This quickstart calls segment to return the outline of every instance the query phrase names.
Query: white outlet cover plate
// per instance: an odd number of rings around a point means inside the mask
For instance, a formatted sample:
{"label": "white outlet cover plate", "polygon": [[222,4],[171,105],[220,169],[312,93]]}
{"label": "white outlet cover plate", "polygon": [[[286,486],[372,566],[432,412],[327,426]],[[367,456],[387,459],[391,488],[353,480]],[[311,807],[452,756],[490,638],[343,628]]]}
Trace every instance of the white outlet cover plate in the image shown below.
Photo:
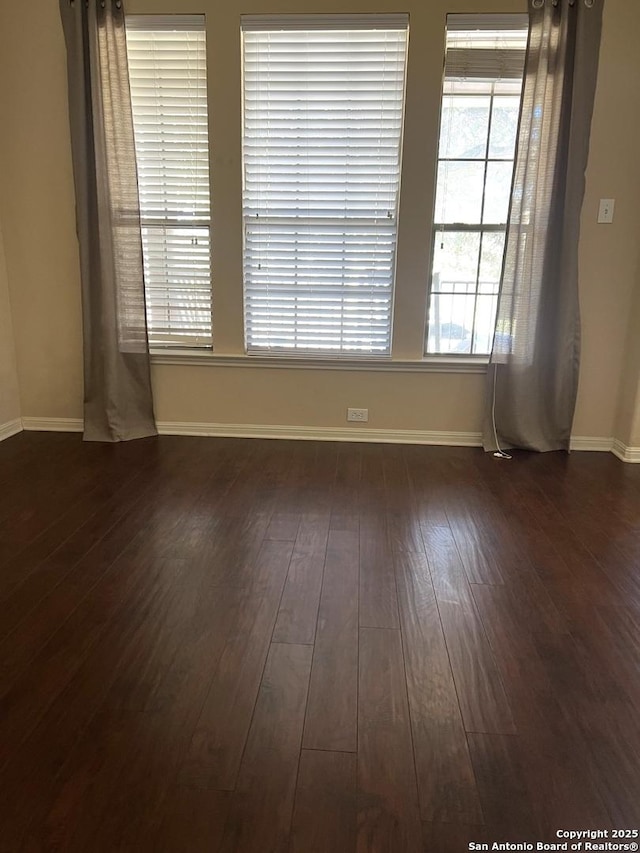
{"label": "white outlet cover plate", "polygon": [[356,408],[347,408],[347,421],[352,422],[368,422],[368,409]]}
{"label": "white outlet cover plate", "polygon": [[609,224],[613,223],[615,204],[615,199],[600,199],[598,214],[598,223],[605,224]]}

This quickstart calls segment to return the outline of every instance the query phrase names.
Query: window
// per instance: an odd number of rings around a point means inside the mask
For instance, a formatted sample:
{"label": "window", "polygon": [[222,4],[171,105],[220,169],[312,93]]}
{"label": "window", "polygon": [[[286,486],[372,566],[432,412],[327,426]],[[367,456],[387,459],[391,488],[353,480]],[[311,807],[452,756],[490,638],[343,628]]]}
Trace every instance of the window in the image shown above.
{"label": "window", "polygon": [[127,45],[139,185],[149,343],[156,346],[210,346],[212,341],[210,249],[210,205],[205,30],[203,16],[129,16],[127,20]]}
{"label": "window", "polygon": [[491,349],[502,267],[514,161],[528,23],[527,15],[449,15],[447,19],[447,48],[441,114],[434,224],[434,235],[427,343],[427,354],[487,355]]}
{"label": "window", "polygon": [[245,337],[248,352],[272,351],[285,353],[386,355],[390,353],[408,20],[406,15],[319,16],[243,17],[244,122],[243,127],[244,184],[244,281]]}

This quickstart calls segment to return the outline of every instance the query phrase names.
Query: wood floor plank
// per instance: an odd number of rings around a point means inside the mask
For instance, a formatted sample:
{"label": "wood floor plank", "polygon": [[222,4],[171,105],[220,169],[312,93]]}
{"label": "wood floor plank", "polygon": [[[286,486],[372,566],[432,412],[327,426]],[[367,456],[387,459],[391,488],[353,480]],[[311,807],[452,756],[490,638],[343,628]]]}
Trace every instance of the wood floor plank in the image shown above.
{"label": "wood floor plank", "polygon": [[288,541],[295,541],[300,523],[300,514],[289,512],[276,512],[271,518],[265,537],[268,539]]}
{"label": "wood floor plank", "polygon": [[329,534],[314,650],[308,704],[305,722],[303,745],[307,749],[319,749],[343,751],[355,751],[357,747],[358,603],[358,536],[356,532],[331,530]]}
{"label": "wood floor plank", "polygon": [[373,851],[419,851],[421,844],[421,824],[400,633],[396,630],[361,628],[360,637],[358,724],[358,826],[357,853]]}
{"label": "wood floor plank", "polygon": [[331,519],[330,526],[332,530],[345,530],[359,532],[359,505],[361,484],[362,450],[361,445],[341,444],[337,453],[331,501]]}
{"label": "wood floor plank", "polygon": [[[78,437],[75,441],[69,436],[60,436],[50,444],[50,452],[35,452],[26,459],[19,476],[14,477],[10,493],[5,490],[0,495],[0,560],[4,561],[15,557],[26,544],[54,521],[69,503],[70,498],[78,482],[86,484],[87,458],[78,455]],[[103,457],[94,456],[92,467],[101,469],[104,463]],[[71,469],[67,478],[60,476],[67,466]],[[53,505],[48,498],[53,491],[57,500]]]}
{"label": "wood floor plank", "polygon": [[486,496],[482,489],[465,487],[450,498],[446,506],[447,515],[468,580],[472,583],[499,584],[504,583],[504,577],[500,567],[500,561],[496,553],[499,549],[499,544],[496,540],[496,533],[486,512]]}
{"label": "wood floor plank", "polygon": [[[0,632],[0,643],[21,624],[30,612],[42,602],[45,611],[51,609],[51,600],[46,600],[61,582],[72,580],[71,573],[79,570],[87,584],[87,563],[95,564],[98,550],[106,543],[121,542],[121,550],[143,527],[151,505],[154,486],[161,491],[155,497],[161,499],[166,472],[140,475],[132,482],[125,478],[121,488],[116,488],[112,496],[90,515],[84,523],[75,527],[79,517],[74,515],[73,524],[68,526],[68,515],[64,516],[61,523],[50,527],[16,558],[7,569],[8,573],[15,572],[22,579],[4,594],[0,600],[3,616]],[[34,618],[28,628],[29,636],[23,636],[18,643],[14,637],[11,643],[21,649],[21,659],[24,663],[28,647],[36,647],[41,641],[32,630],[33,624],[38,624],[40,637],[44,636],[47,620]],[[184,450],[177,455],[186,461]],[[111,547],[110,554],[119,553]],[[84,560],[84,567],[78,566]]]}
{"label": "wood floor plank", "polygon": [[452,488],[449,482],[448,448],[432,448],[426,453],[424,448],[408,445],[403,448],[408,479],[416,514],[422,528],[436,528],[442,526],[449,529],[449,523],[445,507]]}
{"label": "wood floor plank", "polygon": [[91,502],[103,479],[121,479],[127,470],[123,466],[128,458],[130,468],[136,468],[144,458],[146,450],[153,442],[143,442],[136,457],[132,458],[130,449],[115,457],[107,453],[104,447],[97,446],[86,453],[80,452],[79,443],[71,445],[56,458],[44,462],[35,476],[27,479],[12,490],[13,507],[10,513],[0,524],[0,560],[4,561],[15,557],[37,537],[67,514],[70,508],[80,509],[84,501]]}
{"label": "wood floor plank", "polygon": [[208,565],[210,585],[231,586],[241,588],[255,587],[260,583],[261,573],[260,553],[263,546],[271,515],[271,503],[268,509],[253,513],[237,514],[230,516],[224,515],[212,531],[210,541],[202,545]]}
{"label": "wood floor plank", "polygon": [[314,456],[309,458],[306,463],[303,482],[296,495],[297,506],[304,515],[331,515],[337,466],[339,443],[324,442],[316,445],[316,452]]}
{"label": "wood floor plank", "polygon": [[357,829],[357,762],[355,753],[336,752],[313,750],[303,750],[301,755],[291,834],[290,853],[324,853],[328,851],[354,851],[356,847]]}
{"label": "wood floor plank", "polygon": [[406,447],[402,445],[390,445],[383,456],[383,465],[386,499],[386,524],[389,543],[393,552],[406,551],[412,553],[423,553],[423,545],[420,525],[421,515],[418,508],[415,490],[408,468],[406,452]]}
{"label": "wood floor plank", "polygon": [[481,621],[450,530],[440,527],[427,529],[423,528],[423,535],[449,656],[466,731],[502,734],[513,734],[516,730],[503,683]]}
{"label": "wood floor plank", "polygon": [[623,603],[624,599],[622,593],[609,578],[584,542],[573,530],[567,520],[541,488],[540,483],[531,481],[531,472],[525,471],[525,475],[518,480],[518,489],[539,526],[553,543],[554,547],[560,554],[569,569],[573,584],[573,592],[577,587],[589,600],[610,604]]}
{"label": "wood floor plank", "polygon": [[358,513],[359,507],[358,502],[361,485],[362,459],[365,445],[358,443],[348,443],[336,444],[335,463],[333,472],[332,493],[332,506],[339,512],[349,511]]}
{"label": "wood floor plank", "polygon": [[483,810],[487,824],[502,835],[506,834],[521,841],[538,841],[542,836],[541,827],[538,821],[536,810],[527,786],[521,763],[521,746],[518,736],[511,736],[487,734],[469,734],[469,744],[481,798]]}
{"label": "wood floor plank", "polygon": [[309,646],[288,644],[272,644],[269,654],[235,790],[231,800],[221,850],[242,853],[261,853],[265,850],[283,852],[288,850],[305,708],[310,674],[312,650]]}
{"label": "wood floor plank", "polygon": [[[201,449],[197,465],[184,447],[176,456],[168,452],[156,476],[150,476],[150,490],[145,499],[121,516],[118,523],[108,524],[102,537],[99,529],[94,528],[95,538],[91,536],[91,530],[81,532],[79,540],[75,540],[70,551],[43,565],[42,585],[28,588],[36,595],[30,609],[28,597],[20,601],[24,611],[30,611],[1,644],[3,665],[0,671],[0,691],[7,689],[16,673],[21,674],[28,663],[90,592],[109,572],[111,566],[129,547],[146,549],[152,540],[157,552],[167,557],[171,548],[185,557],[185,537],[173,535],[176,528],[196,506],[209,506],[220,500],[229,482],[246,462],[248,455],[236,453],[229,457],[223,443],[217,448]],[[7,600],[0,605],[8,608],[8,620],[15,615],[15,600]],[[170,519],[164,517],[162,509],[171,506]],[[204,491],[215,473],[215,486]],[[84,554],[78,561],[75,557],[84,550]]]}
{"label": "wood floor plank", "polygon": [[[423,853],[459,853],[472,849],[469,844],[474,843],[478,845],[489,844],[488,850],[493,842],[500,840],[495,832],[485,825],[470,825],[451,823],[423,822]],[[478,846],[476,850],[484,849]]]}
{"label": "wood floor plank", "polygon": [[422,820],[469,824],[482,823],[482,814],[462,718],[435,597],[425,555],[406,552],[395,555],[406,675]]}
{"label": "wood floor plank", "polygon": [[127,560],[121,560],[108,579],[85,606],[77,610],[53,637],[20,678],[11,685],[3,697],[5,712],[0,720],[0,767],[12,752],[14,743],[27,737],[51,704],[63,691],[77,672],[106,628],[119,618],[121,613],[128,613],[148,600],[151,590],[158,580],[158,572],[164,574],[166,565],[158,570],[149,559],[137,553],[138,563],[133,565],[134,551]]}
{"label": "wood floor plank", "polygon": [[140,850],[155,850],[159,853],[184,853],[185,849],[193,853],[207,853],[207,851],[218,851],[221,845],[231,799],[231,792],[173,786],[167,794],[167,808],[157,840],[153,842],[155,846],[143,845]]}
{"label": "wood floor plank", "polygon": [[115,709],[144,712],[161,710],[175,702],[176,693],[197,676],[197,666],[203,667],[198,688],[204,698],[244,600],[244,591],[226,587],[207,588],[205,584],[199,585],[190,568],[189,583],[178,584],[158,618],[147,621],[147,631],[137,644],[134,655],[118,673],[105,699],[103,707]]}
{"label": "wood floor plank", "polygon": [[92,718],[73,749],[72,769],[59,775],[51,787],[53,794],[47,801],[49,807],[47,813],[32,815],[24,844],[19,850],[58,849],[63,850],[104,849],[100,843],[104,826],[103,815],[109,802],[117,791],[119,776],[127,762],[136,758],[131,746],[141,742],[147,730],[143,714],[127,712],[103,713],[98,711]]}
{"label": "wood floor plank", "polygon": [[595,661],[581,647],[571,643],[560,644],[557,638],[550,638],[544,644],[539,639],[537,647],[551,682],[557,700],[567,721],[572,720],[587,747],[585,754],[591,774],[614,825],[637,825],[640,820],[640,736],[637,723],[638,709],[629,699],[624,687],[607,667],[595,665]]}
{"label": "wood floor plank", "polygon": [[609,817],[590,772],[589,761],[589,743],[580,733],[571,716],[564,716],[554,690],[550,672],[541,659],[538,649],[541,642],[545,648],[549,642],[560,647],[571,643],[571,638],[549,631],[546,636],[531,627],[535,614],[524,622],[505,588],[474,586],[474,594],[484,624],[507,689],[518,731],[523,778],[531,791],[539,825],[547,838],[560,823],[573,827],[597,828],[609,826]]}
{"label": "wood floor plank", "polygon": [[[134,724],[127,729],[121,747],[110,755],[99,772],[99,785],[91,787],[83,799],[83,811],[74,819],[73,849],[82,850],[91,845],[92,826],[101,825],[100,850],[127,849],[158,849],[166,808],[171,808],[171,791],[175,791],[180,762],[187,752],[197,719],[232,627],[236,623],[242,602],[239,590],[215,588],[195,604],[189,626],[182,626],[182,646],[159,674],[152,690],[134,690],[134,696],[146,698],[133,710],[127,707],[136,703],[122,701],[122,685],[131,684],[137,670],[138,656],[132,657],[120,668],[124,677],[114,681],[101,707],[101,713],[107,715],[107,732],[111,726],[109,715],[116,718],[123,713],[130,713]],[[85,752],[92,747],[85,738],[68,760],[61,775],[72,780],[78,777],[78,762],[81,768]],[[91,816],[89,820],[85,817],[85,808]],[[173,600],[181,594],[174,590]]]}
{"label": "wood floor plank", "polygon": [[[172,589],[171,579],[177,582],[179,574],[174,567],[158,563],[155,568],[145,563],[144,606],[140,606],[142,589],[138,596],[130,595],[130,603],[113,618],[97,643],[68,684],[50,703],[48,708],[38,707],[39,722],[17,750],[13,749],[0,773],[0,795],[4,806],[2,815],[3,837],[7,850],[18,850],[25,831],[31,824],[37,828],[51,811],[51,828],[54,835],[68,831],[68,825],[62,826],[69,804],[69,790],[75,802],[77,788],[91,783],[92,773],[85,768],[94,766],[95,747],[101,749],[101,744],[113,744],[115,753],[126,759],[127,751],[121,751],[111,735],[119,730],[120,723],[127,724],[133,720],[132,715],[115,717],[113,727],[104,732],[99,725],[91,729],[89,755],[83,753],[80,772],[66,784],[68,777],[59,775],[75,745],[100,709],[111,684],[121,667],[134,656],[140,639],[148,629],[148,619],[161,612]],[[48,832],[37,830],[35,837],[48,837]],[[106,791],[99,789],[100,798],[104,801]]]}
{"label": "wood floor plank", "polygon": [[[74,812],[67,815],[67,823],[74,826],[71,848],[81,850],[92,845],[99,850],[126,849],[157,849],[163,819],[169,790],[174,789],[179,765],[186,751],[210,683],[241,604],[241,590],[215,588],[198,597],[191,613],[184,612],[184,624],[172,624],[182,641],[172,658],[166,644],[158,643],[169,657],[163,670],[159,662],[151,680],[145,672],[140,684],[140,663],[148,653],[148,639],[152,645],[168,612],[172,614],[182,595],[181,612],[191,596],[184,594],[186,583],[176,584],[159,607],[145,619],[144,632],[120,666],[102,702],[97,719],[71,752],[58,777],[62,790],[86,786]],[[117,749],[107,750],[98,765],[87,771],[97,744],[106,739],[108,745],[114,723],[123,718],[130,721],[118,742]],[[100,847],[90,839],[96,825],[101,826]],[[50,817],[61,810],[57,800],[50,809]],[[152,658],[162,657],[159,650]]]}
{"label": "wood floor plank", "polygon": [[361,627],[398,628],[399,623],[396,585],[386,514],[366,514],[360,518],[359,575],[359,623]]}
{"label": "wood floor plank", "polygon": [[302,644],[314,644],[317,620],[329,531],[330,514],[306,514],[302,518],[295,543],[273,637],[274,642],[284,642]]}
{"label": "wood floor plank", "polygon": [[261,560],[264,571],[270,577],[270,585],[257,595],[249,590],[239,610],[238,619],[221,657],[180,774],[181,784],[230,790],[234,788],[268,651],[292,552],[292,542],[265,542]]}
{"label": "wood floor plank", "polygon": [[570,619],[570,630],[577,651],[585,661],[598,662],[598,666],[615,674],[618,689],[622,688],[632,703],[640,710],[640,683],[636,677],[637,673],[640,669],[640,611],[631,606],[599,607],[588,607],[581,603],[573,609]]}
{"label": "wood floor plank", "polygon": [[[47,563],[48,573],[57,577],[57,573],[51,569],[68,566],[73,558],[84,555],[89,531],[94,542],[110,524],[110,519],[117,520],[138,497],[149,489],[148,477],[144,475],[144,465],[140,462],[140,469],[136,467],[99,481],[93,492],[72,506],[57,520],[31,539],[26,547],[13,559],[4,563],[2,574],[2,589],[0,593],[0,601],[7,602],[18,588],[24,587],[26,581],[31,581],[35,573],[43,574],[43,561]],[[40,591],[30,588],[24,597],[32,603]],[[15,623],[15,619],[2,625],[2,636],[8,633]]]}
{"label": "wood floor plank", "polygon": [[421,527],[423,540],[434,588],[438,602],[448,602],[459,605],[465,612],[473,613],[474,607],[472,591],[451,530],[448,525],[439,525],[435,526],[423,524]]}

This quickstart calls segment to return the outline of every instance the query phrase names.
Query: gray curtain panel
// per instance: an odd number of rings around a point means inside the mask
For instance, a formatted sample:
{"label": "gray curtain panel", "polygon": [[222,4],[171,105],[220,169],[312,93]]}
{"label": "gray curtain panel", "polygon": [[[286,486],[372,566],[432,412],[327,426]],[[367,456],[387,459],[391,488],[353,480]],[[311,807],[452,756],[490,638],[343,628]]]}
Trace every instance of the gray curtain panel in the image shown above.
{"label": "gray curtain panel", "polygon": [[147,334],[137,176],[127,60],[124,9],[120,0],[60,0],[60,9],[67,49],[69,108],[76,201],[76,217],[81,269],[84,343],[84,440],[115,441],[157,435],[154,419]]}
{"label": "gray curtain panel", "polygon": [[598,61],[604,0],[529,0],[530,25],[517,153],[496,328],[487,380],[483,443],[486,450],[496,450],[498,445],[539,451],[568,450],[577,393],[580,347],[580,323],[578,293],[578,243]]}

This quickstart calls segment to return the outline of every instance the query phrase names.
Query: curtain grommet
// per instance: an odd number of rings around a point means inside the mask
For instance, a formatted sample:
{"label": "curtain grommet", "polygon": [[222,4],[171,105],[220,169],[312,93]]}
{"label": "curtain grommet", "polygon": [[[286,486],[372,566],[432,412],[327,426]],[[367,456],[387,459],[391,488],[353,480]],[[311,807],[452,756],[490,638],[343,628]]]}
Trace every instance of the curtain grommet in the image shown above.
{"label": "curtain grommet", "polygon": [[585,6],[588,8],[593,8],[593,7],[595,4],[595,0],[585,0]]}
{"label": "curtain grommet", "polygon": [[532,4],[533,8],[537,9],[541,8],[544,4],[544,0],[532,0]]}

